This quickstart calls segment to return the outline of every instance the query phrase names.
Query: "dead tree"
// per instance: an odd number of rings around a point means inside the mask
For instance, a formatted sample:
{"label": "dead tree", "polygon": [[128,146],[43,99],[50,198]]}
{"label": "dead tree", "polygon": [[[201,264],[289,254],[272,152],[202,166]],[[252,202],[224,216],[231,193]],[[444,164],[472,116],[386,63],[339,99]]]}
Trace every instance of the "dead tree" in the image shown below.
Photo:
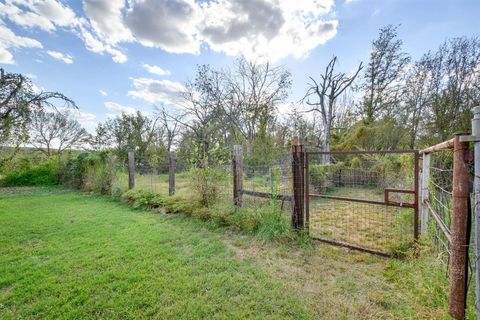
{"label": "dead tree", "polygon": [[[324,72],[320,77],[320,81],[316,81],[313,77],[309,77],[312,82],[308,84],[307,92],[302,100],[310,107],[306,112],[317,112],[320,114],[324,131],[324,140],[323,151],[328,152],[330,151],[330,146],[331,132],[335,118],[337,114],[336,102],[340,95],[344,93],[346,89],[351,86],[363,67],[361,62],[354,74],[350,76],[343,72],[335,73],[335,66],[338,58],[335,55],[328,64]],[[329,163],[330,159],[328,153],[324,158],[324,163]],[[315,101],[310,100],[315,98]]]}
{"label": "dead tree", "polygon": [[85,129],[81,126],[79,122],[69,116],[68,111],[63,113],[58,111],[46,112],[43,110],[38,110],[32,113],[29,135],[30,133],[30,143],[39,151],[40,151],[50,158],[54,149],[59,156],[64,151],[76,147],[83,147],[89,140],[90,136]]}

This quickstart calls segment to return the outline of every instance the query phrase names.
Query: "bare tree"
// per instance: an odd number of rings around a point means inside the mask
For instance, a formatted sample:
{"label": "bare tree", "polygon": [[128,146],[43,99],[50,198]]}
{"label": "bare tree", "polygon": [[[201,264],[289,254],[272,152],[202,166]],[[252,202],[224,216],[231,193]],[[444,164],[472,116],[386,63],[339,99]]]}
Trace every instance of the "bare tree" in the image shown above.
{"label": "bare tree", "polygon": [[57,111],[51,112],[47,112],[43,110],[38,110],[32,113],[30,128],[30,143],[38,150],[42,152],[50,158],[54,149],[59,156],[64,151],[76,147],[81,147],[88,142],[90,136],[84,128],[82,128],[79,122],[71,118],[67,112],[62,113]]}
{"label": "bare tree", "polygon": [[[310,108],[305,112],[317,112],[320,114],[324,132],[324,140],[323,151],[330,152],[330,146],[331,132],[334,120],[337,115],[336,101],[353,83],[364,66],[360,63],[355,72],[350,76],[345,73],[335,73],[335,66],[338,58],[335,55],[328,64],[324,72],[320,77],[320,81],[316,81],[313,77],[310,77],[311,83],[308,84],[307,92],[303,99],[303,100]],[[329,163],[330,159],[328,153],[324,158],[324,163]],[[315,102],[311,100],[315,98]]]}
{"label": "bare tree", "polygon": [[225,103],[221,104],[229,122],[230,122],[235,130],[245,139],[247,146],[247,157],[250,157],[251,151],[251,145],[254,139],[260,134],[265,134],[267,127],[274,119],[275,109],[276,105],[286,99],[291,85],[291,74],[281,66],[272,67],[269,63],[260,63],[248,61],[243,57],[237,60],[233,71],[229,71],[225,73],[226,81],[226,87],[225,91],[226,97]]}
{"label": "bare tree", "polygon": [[179,125],[184,116],[183,114],[176,114],[167,112],[164,105],[160,107],[155,107],[155,113],[159,123],[161,130],[161,135],[164,139],[166,143],[166,148],[168,152],[170,152],[174,143],[178,136],[180,132],[180,127]]}
{"label": "bare tree", "polygon": [[207,167],[212,158],[212,149],[219,141],[221,124],[222,107],[221,105],[224,101],[224,93],[222,83],[223,78],[220,72],[213,70],[207,65],[200,65],[198,69],[195,79],[186,84],[186,91],[182,93],[183,99],[179,104],[179,108],[182,112],[181,116],[176,117],[169,114],[169,118],[180,124],[185,129],[184,133],[192,137],[195,147],[198,151],[196,157],[197,166]]}
{"label": "bare tree", "polygon": [[364,77],[364,84],[365,92],[363,106],[363,111],[366,121],[370,123],[381,113],[387,113],[398,103],[401,86],[401,78],[405,68],[410,63],[410,57],[402,51],[403,42],[398,37],[397,26],[389,25],[381,29],[378,38],[373,41],[369,60]]}

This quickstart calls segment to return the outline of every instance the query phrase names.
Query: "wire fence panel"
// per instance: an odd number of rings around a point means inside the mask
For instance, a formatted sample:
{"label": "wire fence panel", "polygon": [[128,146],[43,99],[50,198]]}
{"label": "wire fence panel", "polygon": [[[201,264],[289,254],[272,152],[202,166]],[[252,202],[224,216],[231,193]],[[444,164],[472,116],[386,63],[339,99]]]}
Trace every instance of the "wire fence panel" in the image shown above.
{"label": "wire fence panel", "polygon": [[415,196],[418,191],[415,187],[415,160],[416,156],[414,152],[398,154],[386,153],[364,154],[360,153],[348,154],[329,154],[330,163],[325,164],[325,154],[308,154],[307,166],[308,196],[307,211],[309,231],[312,236],[318,239],[385,254],[395,254],[410,246],[414,240]]}
{"label": "wire fence panel", "polygon": [[453,197],[452,191],[453,189],[453,149],[446,149],[436,152],[430,154],[430,176],[428,189],[429,193],[428,201],[432,209],[430,213],[433,219],[429,219],[429,236],[433,238],[433,248],[444,265],[448,269],[450,258],[450,241],[448,236],[450,233]]}
{"label": "wire fence panel", "polygon": [[291,210],[292,178],[291,160],[287,158],[283,161],[281,161],[274,165],[266,166],[259,166],[245,165],[243,173],[243,188],[242,192],[243,200],[243,206],[247,208],[257,208],[271,205],[273,199],[276,205],[284,212],[290,214]]}

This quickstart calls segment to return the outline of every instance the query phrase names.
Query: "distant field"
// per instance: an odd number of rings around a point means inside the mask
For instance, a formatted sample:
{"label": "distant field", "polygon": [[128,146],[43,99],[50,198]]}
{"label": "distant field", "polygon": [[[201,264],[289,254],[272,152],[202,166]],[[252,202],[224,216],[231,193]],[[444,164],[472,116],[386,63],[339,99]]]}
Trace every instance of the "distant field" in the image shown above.
{"label": "distant field", "polygon": [[431,258],[408,261],[390,260],[324,245],[303,248],[293,244],[257,243],[253,238],[217,228],[194,219],[180,216],[170,216],[132,209],[107,197],[84,195],[63,189],[0,189],[0,319],[82,319],[86,318],[123,319],[203,319],[207,318],[228,319],[426,319],[446,318],[446,280]]}

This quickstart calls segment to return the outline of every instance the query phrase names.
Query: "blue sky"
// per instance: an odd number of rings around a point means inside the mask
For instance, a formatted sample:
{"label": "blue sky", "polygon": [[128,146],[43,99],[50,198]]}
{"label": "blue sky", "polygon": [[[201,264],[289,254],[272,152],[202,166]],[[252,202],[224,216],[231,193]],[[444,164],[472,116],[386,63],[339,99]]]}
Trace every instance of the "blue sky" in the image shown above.
{"label": "blue sky", "polygon": [[0,66],[8,71],[31,75],[36,85],[41,89],[60,91],[75,100],[81,109],[78,118],[91,132],[97,123],[123,111],[130,112],[136,109],[151,113],[153,104],[171,104],[177,92],[188,78],[194,76],[197,64],[210,64],[216,67],[228,66],[239,53],[251,58],[260,56],[277,64],[283,64],[292,72],[293,82],[290,100],[295,101],[302,97],[309,76],[317,77],[333,54],[339,56],[340,68],[347,72],[353,70],[359,62],[367,60],[372,40],[376,37],[379,28],[388,24],[401,24],[399,31],[406,50],[415,59],[429,50],[435,50],[447,37],[480,34],[478,19],[480,0],[311,0],[215,0],[209,1],[179,0],[87,0],[81,1],[37,0],[0,0]]}

